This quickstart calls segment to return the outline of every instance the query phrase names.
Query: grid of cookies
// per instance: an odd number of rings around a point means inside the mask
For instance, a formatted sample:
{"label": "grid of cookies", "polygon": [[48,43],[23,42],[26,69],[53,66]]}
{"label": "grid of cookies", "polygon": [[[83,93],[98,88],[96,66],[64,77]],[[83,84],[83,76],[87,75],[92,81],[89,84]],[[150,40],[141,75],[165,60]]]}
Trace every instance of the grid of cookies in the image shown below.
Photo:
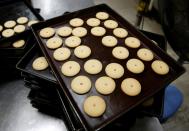
{"label": "grid of cookies", "polygon": [[[53,62],[61,73],[61,77],[65,80],[70,92],[77,102],[80,96],[84,96],[84,99],[79,106],[81,110],[91,117],[98,117],[103,116],[109,105],[104,98],[113,94],[119,90],[126,96],[133,97],[140,95],[143,87],[141,82],[134,77],[139,76],[146,70],[152,70],[157,76],[162,76],[169,73],[169,66],[161,60],[157,60],[154,53],[149,49],[143,45],[141,41],[128,32],[123,26],[106,12],[97,12],[93,16],[86,19],[78,18],[70,19],[67,24],[59,27],[46,27],[38,32],[41,39],[51,57]],[[151,63],[150,68],[146,69],[145,63]],[[131,73],[133,77],[127,77],[127,72]],[[90,92],[95,92],[94,95]],[[132,55],[134,51],[135,55]],[[101,56],[103,53],[103,59]]]}
{"label": "grid of cookies", "polygon": [[30,20],[26,17],[22,16],[20,17],[15,20],[9,20],[1,24],[0,25],[0,38],[8,38],[16,34],[22,33],[23,32],[29,28],[32,24],[38,23],[38,20]]}

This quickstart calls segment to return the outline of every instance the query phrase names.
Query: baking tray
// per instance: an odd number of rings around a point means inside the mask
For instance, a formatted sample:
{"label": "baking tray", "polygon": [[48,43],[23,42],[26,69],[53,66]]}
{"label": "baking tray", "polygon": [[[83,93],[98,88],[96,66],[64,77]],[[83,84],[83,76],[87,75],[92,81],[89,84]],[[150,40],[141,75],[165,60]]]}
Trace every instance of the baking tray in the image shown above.
{"label": "baking tray", "polygon": [[[50,74],[51,75],[52,73],[49,68],[47,69],[42,72],[33,70],[31,66],[31,64],[32,62],[29,61],[33,61],[34,59],[34,57],[38,57],[41,56],[41,49],[40,51],[37,45],[36,45],[26,53],[26,55],[18,62],[17,67],[18,69],[22,71],[22,77],[24,78],[25,86],[31,89],[36,90],[43,88],[46,90],[55,89],[53,88],[59,87],[59,85],[56,80],[50,81],[47,80],[48,77],[50,80],[51,79],[46,73]],[[161,90],[160,94],[159,92],[153,96],[154,98],[154,104],[151,106],[146,107],[142,108],[142,106],[138,107],[139,109],[140,107],[140,113],[144,115],[156,116],[159,118],[161,117],[163,108],[164,96],[163,92]],[[47,76],[46,80],[43,78]],[[44,74],[44,71],[46,72]],[[159,43],[158,41],[157,43]],[[29,69],[31,70],[28,70]],[[36,75],[33,75],[34,74]]]}
{"label": "baking tray", "polygon": [[[39,45],[36,45],[30,49],[16,65],[18,70],[22,71],[22,76],[25,77],[26,80],[29,79],[28,82],[25,82],[25,86],[29,87],[28,88],[37,90],[41,89],[45,89],[47,90],[52,89],[56,90],[59,85],[56,80],[54,76],[52,74],[50,68],[45,69],[47,70],[41,71],[36,71],[32,69],[32,63],[35,58],[42,56],[42,54],[38,46]],[[60,94],[57,90],[59,98],[61,102],[61,106],[64,113],[68,122],[68,128],[73,131],[78,131],[82,129],[81,124],[80,122],[74,113],[72,108],[70,106],[65,97],[65,95],[60,95]]]}
{"label": "baking tray", "polygon": [[[43,75],[42,77],[40,72],[37,74],[40,76],[37,76],[33,75],[32,69],[31,71],[26,70],[27,66],[28,67],[30,66],[26,63],[29,60],[33,60],[32,57],[36,56],[36,54],[41,54],[37,52],[41,52],[39,49],[38,51],[37,44],[35,48],[35,46],[31,49],[28,52],[17,65],[17,68],[22,69],[22,77],[24,77],[24,80],[25,86],[33,90],[40,90],[42,89],[48,91],[46,90],[58,89],[55,87],[60,85],[56,83],[58,82],[54,83],[45,79],[42,78],[44,77]],[[67,101],[64,94],[61,92],[57,91],[59,95],[60,100],[61,98],[62,104],[59,106],[63,106],[62,108],[64,109],[66,106],[66,111],[68,115],[69,113],[69,118],[71,119],[71,123],[68,125],[72,127],[73,128],[68,127],[71,128],[69,129],[74,131],[77,130],[83,130],[82,124],[81,124],[76,115],[74,111],[70,107],[70,106]],[[116,122],[115,122],[113,127],[115,128],[115,124],[116,125],[120,128],[129,128],[130,126],[131,120],[130,122],[131,118],[128,118],[128,115],[125,116]],[[122,120],[122,123],[124,123],[126,120],[128,124],[121,124],[120,124]],[[46,71],[51,74],[51,70],[50,72],[48,68]],[[132,115],[132,119],[134,119],[136,118]],[[106,128],[108,128],[108,129],[112,128],[112,126]],[[36,105],[35,108],[37,108]],[[38,55],[40,56],[42,55]],[[26,59],[27,61],[25,61]]]}
{"label": "baking tray", "polygon": [[32,65],[33,61],[38,57],[43,56],[43,55],[40,50],[38,46],[35,46],[29,50],[20,60],[16,65],[17,69],[18,69],[24,73],[27,74],[33,74],[31,75],[38,78],[36,79],[43,79],[47,81],[51,81],[49,82],[57,84],[56,80],[51,71],[50,68],[48,68],[45,70],[41,71],[37,71],[33,70]]}
{"label": "baking tray", "polygon": [[[186,70],[181,66],[161,49],[152,43],[152,41],[142,34],[118,14],[105,4],[101,4],[103,5],[99,5],[74,12],[66,14],[63,16],[57,17],[37,24],[32,26],[32,31],[34,32],[35,36],[38,41],[39,45],[48,61],[56,77],[62,88],[61,88],[64,93],[77,114],[83,125],[86,130],[97,130],[101,129],[114,120],[121,116],[141,103],[165,87],[171,82],[181,75]],[[87,18],[95,17],[95,14],[100,11],[104,11],[109,13],[111,19],[118,21],[120,27],[126,28],[129,33],[128,36],[136,36],[141,42],[141,47],[148,47],[153,51],[155,55],[155,59],[161,59],[167,63],[170,68],[170,72],[164,76],[160,76],[156,74],[151,70],[146,70],[142,73],[138,75],[134,75],[125,69],[125,75],[120,79],[116,80],[117,87],[120,87],[120,84],[124,78],[130,77],[134,77],[141,83],[142,87],[142,91],[139,95],[134,97],[130,97],[126,95],[122,92],[120,88],[117,88],[115,92],[107,96],[103,96],[96,92],[94,87],[94,83],[97,77],[105,75],[104,68],[107,64],[112,62],[116,62],[120,64],[125,68],[126,61],[122,61],[109,57],[112,49],[104,47],[100,44],[101,40],[101,37],[98,38],[90,35],[85,36],[83,41],[81,42],[85,45],[89,46],[95,54],[94,53],[88,58],[96,58],[100,60],[104,65],[103,70],[100,74],[96,75],[89,75],[83,70],[83,66],[84,60],[80,60],[72,55],[69,60],[73,60],[78,62],[81,67],[81,72],[77,75],[85,75],[92,79],[92,87],[93,87],[89,93],[83,95],[79,95],[70,90],[71,89],[70,84],[72,77],[70,78],[63,76],[61,72],[60,68],[63,63],[58,62],[53,59],[52,56],[53,51],[48,49],[45,44],[46,40],[39,37],[39,31],[46,27],[60,28],[59,27],[67,24],[71,18],[81,17],[85,22]],[[107,104],[106,112],[100,117],[96,118],[92,118],[87,115],[83,110],[83,102],[87,97],[92,95],[98,95],[104,98]],[[136,49],[130,49],[130,55],[127,60],[131,58],[136,57]],[[144,62],[146,69],[151,67],[151,62]],[[112,33],[108,28],[106,35],[112,35]],[[118,40],[119,45],[123,45],[123,40]],[[90,29],[85,23],[84,26],[85,28]],[[106,53],[103,52],[106,51]]]}
{"label": "baking tray", "polygon": [[[22,16],[24,16],[28,18],[30,20],[37,20],[42,21],[43,19],[35,9],[25,0],[4,0],[0,2],[0,13],[1,11],[0,20],[0,25],[4,26],[3,25],[3,23],[9,20],[15,20],[16,22],[16,19]],[[0,41],[11,38],[12,37],[6,38],[4,38],[0,33]],[[31,29],[29,28],[31,27],[26,26],[26,30],[25,32]]]}
{"label": "baking tray", "polygon": [[154,116],[158,118],[162,118],[164,106],[164,95],[165,89],[162,89],[158,92],[152,97],[153,101],[152,105],[148,106],[143,106],[143,102],[139,107],[138,105],[139,115],[141,116],[145,116],[143,115],[148,116],[154,117]]}
{"label": "baking tray", "polygon": [[[22,57],[28,50],[29,49],[33,46],[33,39],[35,39],[32,33],[33,32],[28,32],[30,31],[26,32],[25,32],[14,36],[10,38],[3,41],[1,41],[0,46],[0,56],[5,58],[18,57]],[[15,48],[11,45],[15,42],[19,40],[23,40],[25,41],[25,45],[23,47],[19,48]]]}

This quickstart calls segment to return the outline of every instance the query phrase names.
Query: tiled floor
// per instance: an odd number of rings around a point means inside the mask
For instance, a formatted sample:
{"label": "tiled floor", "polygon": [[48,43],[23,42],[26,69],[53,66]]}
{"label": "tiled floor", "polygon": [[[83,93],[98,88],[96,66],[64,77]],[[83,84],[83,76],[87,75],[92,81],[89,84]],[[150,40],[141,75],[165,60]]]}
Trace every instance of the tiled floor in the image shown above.
{"label": "tiled floor", "polygon": [[[172,84],[175,84],[180,90],[183,94],[184,98],[184,101],[181,107],[177,113],[175,115],[162,125],[164,129],[164,131],[188,131],[189,127],[189,87],[189,81],[188,83],[189,77],[189,64],[184,64],[184,66],[186,69],[186,73],[173,82]],[[94,0],[95,5],[96,4],[105,3],[107,4],[114,9],[131,23],[134,25],[136,21],[136,16],[137,12],[136,9],[138,0]],[[163,32],[161,28],[161,25],[159,24],[154,20],[148,19],[150,18],[145,18],[144,20],[144,24],[143,28],[144,30],[160,34],[163,34]],[[178,57],[170,47],[169,45],[167,50],[168,54],[174,58],[175,59],[179,58]]]}

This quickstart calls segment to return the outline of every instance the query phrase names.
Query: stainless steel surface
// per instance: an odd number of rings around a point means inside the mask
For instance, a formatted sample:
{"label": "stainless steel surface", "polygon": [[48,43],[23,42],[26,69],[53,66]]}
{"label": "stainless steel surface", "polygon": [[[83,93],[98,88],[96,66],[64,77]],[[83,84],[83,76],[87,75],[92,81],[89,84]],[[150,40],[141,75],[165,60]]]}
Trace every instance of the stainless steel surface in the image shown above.
{"label": "stainless steel surface", "polygon": [[29,94],[29,89],[25,87],[24,86],[23,80],[19,79],[21,80],[14,80],[0,84],[0,131],[67,131],[67,129],[63,121],[63,120],[46,115],[39,112],[34,108],[31,106],[30,102],[27,98],[28,92]]}
{"label": "stainless steel surface", "polygon": [[54,17],[59,16],[66,12],[70,12],[75,11],[80,9],[89,7],[94,5],[93,1],[91,0],[31,0],[31,4],[32,4],[34,8],[40,8],[41,10],[40,14],[41,14],[43,18],[44,16],[44,19],[48,19]]}

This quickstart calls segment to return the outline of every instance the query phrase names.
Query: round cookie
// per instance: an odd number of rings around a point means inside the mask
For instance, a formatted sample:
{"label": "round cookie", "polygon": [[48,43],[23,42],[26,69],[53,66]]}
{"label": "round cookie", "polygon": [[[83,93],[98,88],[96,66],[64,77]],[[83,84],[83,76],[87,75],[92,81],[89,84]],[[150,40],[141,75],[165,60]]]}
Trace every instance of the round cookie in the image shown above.
{"label": "round cookie", "polygon": [[17,23],[20,24],[26,24],[28,22],[28,18],[26,17],[20,17],[17,19]]}
{"label": "round cookie", "polygon": [[95,36],[103,36],[106,32],[105,28],[101,27],[97,26],[99,27],[93,27],[91,30],[91,34]]}
{"label": "round cookie", "polygon": [[45,58],[46,57],[39,57],[35,59],[32,64],[33,69],[38,71],[45,70],[48,66],[48,64]]}
{"label": "round cookie", "polygon": [[137,51],[137,56],[142,60],[147,61],[151,61],[154,57],[153,53],[151,52],[153,51],[149,51],[151,50],[144,48],[142,48]]}
{"label": "round cookie", "polygon": [[7,38],[13,36],[15,34],[14,30],[10,29],[6,29],[2,32],[2,36]]}
{"label": "round cookie", "polygon": [[3,29],[3,26],[0,25],[0,33]]}
{"label": "round cookie", "polygon": [[57,37],[53,37],[49,39],[48,39],[46,43],[47,47],[50,49],[54,49],[59,48],[62,44],[63,42],[61,38]]}
{"label": "round cookie", "polygon": [[104,100],[104,99],[99,96],[90,96],[84,101],[83,108],[85,113],[91,117],[100,117],[105,112],[106,108],[106,104]]}
{"label": "round cookie", "polygon": [[87,61],[86,61],[84,65],[84,69],[87,73],[92,74],[99,74],[97,73],[101,72],[102,68],[102,65],[100,61],[96,59],[91,59]]}
{"label": "round cookie", "polygon": [[60,36],[65,37],[71,35],[72,31],[72,28],[68,27],[62,27],[58,29],[57,34]]}
{"label": "round cookie", "polygon": [[138,80],[137,80],[133,78],[127,78],[123,80],[121,84],[121,90],[126,94],[129,96],[135,96],[139,94],[140,94],[141,90],[141,85]]}
{"label": "round cookie", "polygon": [[87,35],[87,30],[83,27],[76,27],[78,28],[74,28],[72,31],[72,35],[79,37],[83,37]]}
{"label": "round cookie", "polygon": [[40,36],[44,38],[48,38],[53,36],[55,34],[55,30],[54,29],[50,27],[47,27],[41,30],[40,31]]}
{"label": "round cookie", "polygon": [[76,27],[82,26],[84,23],[84,21],[82,19],[78,18],[73,18],[75,19],[71,19],[69,23],[71,26]]}
{"label": "round cookie", "polygon": [[15,48],[20,48],[24,46],[25,45],[25,41],[23,40],[19,40],[17,41],[16,41],[11,45]]}
{"label": "round cookie", "polygon": [[129,37],[125,39],[125,43],[128,47],[133,48],[138,48],[140,46],[140,42],[139,39],[138,39],[134,37]]}
{"label": "round cookie", "polygon": [[124,74],[124,68],[122,67],[123,66],[117,63],[111,63],[107,65],[105,69],[105,71],[106,75],[107,75],[112,78],[115,79],[121,78]]}
{"label": "round cookie", "polygon": [[86,58],[91,54],[91,50],[88,46],[83,45],[76,47],[74,50],[74,55],[79,58],[84,59],[82,58]]}
{"label": "round cookie", "polygon": [[78,76],[74,78],[71,83],[71,89],[76,93],[80,94],[84,94],[88,92],[89,92],[89,91],[91,88],[91,82],[89,78],[85,76]]}
{"label": "round cookie", "polygon": [[152,62],[154,63],[151,64],[151,68],[152,68],[154,72],[160,75],[166,75],[169,71],[169,67],[164,61],[160,60],[156,60]]}
{"label": "round cookie", "polygon": [[98,78],[95,83],[96,90],[101,94],[106,95],[110,94],[114,91],[116,86],[115,82],[112,78],[105,76],[101,76],[103,77]]}
{"label": "round cookie", "polygon": [[116,21],[112,20],[107,20],[104,22],[104,26],[109,29],[113,29],[117,28],[118,24]]}
{"label": "round cookie", "polygon": [[116,46],[118,42],[116,38],[113,36],[104,36],[102,39],[102,43],[103,45],[108,47],[112,47]]}
{"label": "round cookie", "polygon": [[61,71],[63,74],[63,75],[68,76],[71,76],[69,77],[74,76],[79,73],[80,69],[80,66],[77,62],[73,61],[69,61],[65,62],[62,66]]}
{"label": "round cookie", "polygon": [[71,54],[71,52],[68,48],[64,47],[62,47],[57,49],[56,49],[53,54],[54,59],[58,61],[63,61],[69,58]]}
{"label": "round cookie", "polygon": [[79,37],[75,36],[72,36],[68,37],[65,41],[65,45],[72,48],[79,46],[81,43],[81,39]]}
{"label": "round cookie", "polygon": [[133,59],[128,60],[126,64],[127,69],[131,72],[137,74],[142,73],[144,70],[144,66],[143,62],[137,59],[133,58]]}
{"label": "round cookie", "polygon": [[17,33],[21,33],[24,32],[26,28],[25,27],[24,25],[17,25],[14,27],[14,31]]}
{"label": "round cookie", "polygon": [[39,22],[40,21],[34,20],[30,20],[32,21],[29,21],[27,25],[30,27],[32,27],[30,26]]}
{"label": "round cookie", "polygon": [[121,38],[125,38],[128,34],[128,32],[123,28],[117,28],[113,30],[113,34],[118,37]]}
{"label": "round cookie", "polygon": [[95,18],[89,18],[86,23],[88,24],[86,25],[92,26],[92,27],[100,25],[100,20]]}
{"label": "round cookie", "polygon": [[109,18],[109,14],[105,12],[98,12],[97,14],[96,12],[96,17],[101,20],[105,20]]}
{"label": "round cookie", "polygon": [[4,27],[9,28],[13,28],[16,24],[17,23],[13,20],[10,20],[4,23]]}
{"label": "round cookie", "polygon": [[112,54],[115,58],[120,59],[124,59],[128,58],[129,54],[128,48],[127,50],[126,48],[121,46],[119,46],[115,47],[112,51]]}

